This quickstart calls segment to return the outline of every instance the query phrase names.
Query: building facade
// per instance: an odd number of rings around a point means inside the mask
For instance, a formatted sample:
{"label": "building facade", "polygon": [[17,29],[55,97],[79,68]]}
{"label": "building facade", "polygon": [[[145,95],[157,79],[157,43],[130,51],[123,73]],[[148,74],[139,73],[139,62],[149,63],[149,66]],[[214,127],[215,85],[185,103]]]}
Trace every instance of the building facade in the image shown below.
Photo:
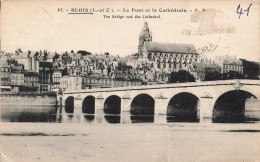
{"label": "building facade", "polygon": [[52,63],[50,62],[44,61],[40,61],[39,64],[39,91],[42,92],[50,91],[50,87],[52,83],[52,80],[53,76],[52,78],[53,72]]}
{"label": "building facade", "polygon": [[215,58],[214,61],[217,64],[221,67],[221,74],[231,72],[229,71],[234,71],[240,73],[238,74],[243,74],[243,65],[242,61],[233,56],[234,57],[228,56],[219,56]]}
{"label": "building facade", "polygon": [[157,78],[161,78],[160,82],[167,83],[168,79],[163,79],[166,77],[172,72],[177,72],[180,70],[185,70],[191,72],[192,68],[192,64],[195,62],[199,62],[199,56],[195,49],[194,45],[190,44],[170,43],[165,43],[153,42],[152,33],[149,28],[147,22],[145,22],[139,37],[138,54],[137,59],[132,58],[132,60],[127,61],[133,65],[145,69],[148,71],[152,71]]}
{"label": "building facade", "polygon": [[11,70],[10,66],[6,65],[2,65],[4,66],[1,66],[1,86],[7,86],[11,85],[11,80],[10,73],[11,75]]}
{"label": "building facade", "polygon": [[18,92],[22,89],[20,89],[23,85],[24,87],[24,74],[19,72],[13,72],[10,74],[11,82],[11,86],[13,90],[13,91]]}
{"label": "building facade", "polygon": [[79,76],[62,76],[60,79],[60,86],[63,91],[68,90],[76,90],[85,89],[83,88],[82,87],[82,83],[83,77]]}
{"label": "building facade", "polygon": [[39,87],[38,78],[38,73],[33,71],[24,71],[24,86],[22,87],[22,91],[38,91]]}
{"label": "building facade", "polygon": [[62,76],[62,71],[60,69],[56,69],[55,71],[54,69],[53,76],[52,89],[60,89],[61,88],[60,84],[60,80]]}

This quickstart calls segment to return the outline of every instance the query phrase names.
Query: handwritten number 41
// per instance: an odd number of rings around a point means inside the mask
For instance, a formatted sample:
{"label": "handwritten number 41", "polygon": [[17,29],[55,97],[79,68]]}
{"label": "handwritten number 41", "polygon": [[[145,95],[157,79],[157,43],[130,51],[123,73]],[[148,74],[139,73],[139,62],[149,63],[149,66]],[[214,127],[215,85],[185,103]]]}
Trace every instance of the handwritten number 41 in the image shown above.
{"label": "handwritten number 41", "polygon": [[237,10],[237,14],[239,14],[239,20],[240,18],[240,17],[243,13],[244,12],[242,11],[247,12],[247,17],[249,15],[249,11],[251,6],[252,6],[252,2],[246,10],[242,10],[242,8],[240,8],[240,4],[238,5]]}

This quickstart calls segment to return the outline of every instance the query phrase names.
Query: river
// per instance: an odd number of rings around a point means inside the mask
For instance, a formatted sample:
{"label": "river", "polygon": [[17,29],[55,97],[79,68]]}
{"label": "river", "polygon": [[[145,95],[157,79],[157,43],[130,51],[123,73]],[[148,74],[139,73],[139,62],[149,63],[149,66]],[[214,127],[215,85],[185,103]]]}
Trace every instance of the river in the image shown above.
{"label": "river", "polygon": [[[60,109],[64,109],[64,107],[54,106],[31,106],[14,105],[6,107],[1,106],[1,115],[0,122],[35,122],[58,123],[78,123],[95,124],[99,123],[106,124],[124,124],[147,123],[164,124],[168,123],[181,122],[190,122],[199,123],[200,121],[199,117],[185,118],[186,119],[180,118],[176,118],[175,116],[159,115],[133,115],[129,112],[124,112],[120,114],[110,114],[106,113],[102,110],[96,110],[95,114],[91,114],[79,113],[81,114],[66,113]],[[260,121],[260,111],[259,107],[260,103],[259,101],[252,100],[252,101],[246,103],[246,110],[243,118],[237,118],[237,116],[226,117],[224,118],[218,117],[218,120],[212,120],[216,123],[252,123]],[[211,122],[213,121],[205,121],[207,122]]]}
{"label": "river", "polygon": [[200,122],[197,120],[182,122],[174,120],[174,117],[167,117],[166,115],[134,116],[129,113],[125,113],[118,115],[111,115],[96,111],[95,115],[73,114],[60,113],[60,107],[39,106],[35,107],[28,107],[14,106],[16,107],[1,108],[1,131],[0,135],[1,151],[1,161],[27,162],[30,161],[52,162],[59,161],[125,161],[182,161],[187,162],[228,161],[260,161],[260,123],[258,119],[248,118],[245,120],[234,123],[222,123]]}

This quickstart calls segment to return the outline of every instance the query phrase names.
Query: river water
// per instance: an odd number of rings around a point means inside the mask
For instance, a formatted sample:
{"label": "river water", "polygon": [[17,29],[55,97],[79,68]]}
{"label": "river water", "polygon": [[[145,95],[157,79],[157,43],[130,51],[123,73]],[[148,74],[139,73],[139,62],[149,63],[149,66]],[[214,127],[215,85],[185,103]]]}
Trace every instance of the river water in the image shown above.
{"label": "river water", "polygon": [[[30,107],[20,107],[16,107],[2,108],[1,118],[1,122],[35,122],[58,123],[82,123],[95,124],[99,123],[106,124],[116,124],[146,123],[157,123],[174,122],[174,119],[165,115],[156,116],[152,115],[131,115],[130,112],[125,112],[122,114],[116,115],[110,114],[106,114],[102,111],[98,111],[94,114],[84,114],[60,113],[60,107],[48,107],[44,106]],[[198,122],[198,120],[197,120],[193,122]]]}
{"label": "river water", "polygon": [[[26,107],[22,107],[20,105],[9,107],[1,107],[1,115],[0,122],[34,122],[57,123],[78,123],[95,124],[99,123],[106,124],[124,124],[147,123],[151,123],[162,124],[176,122],[189,122],[199,123],[199,118],[192,119],[188,120],[177,119],[173,116],[161,115],[131,115],[130,112],[125,112],[121,114],[117,115],[110,114],[106,114],[102,111],[96,111],[95,114],[79,114],[61,113],[61,108],[53,106],[54,107],[48,106]],[[220,121],[217,121],[217,123],[254,123],[260,121],[260,118],[258,117],[247,116],[247,117],[237,120],[226,118]],[[259,113],[258,108],[254,113],[251,109],[249,114],[254,114]]]}
{"label": "river water", "polygon": [[[198,119],[190,121],[180,121],[166,115],[134,116],[129,113],[125,112],[119,115],[109,115],[100,110],[95,112],[95,115],[77,114],[60,113],[60,107],[36,106],[38,107],[22,107],[19,105],[5,108],[1,107],[1,116],[0,120],[1,128],[0,137],[1,149],[0,160],[25,162],[30,161],[40,162],[59,161],[146,161],[199,161],[203,162],[210,161],[221,161],[225,162],[234,161],[259,161],[260,144],[259,135],[259,119],[251,117],[237,123],[213,123],[207,122],[199,123]],[[257,110],[250,109],[250,114],[259,114]]]}

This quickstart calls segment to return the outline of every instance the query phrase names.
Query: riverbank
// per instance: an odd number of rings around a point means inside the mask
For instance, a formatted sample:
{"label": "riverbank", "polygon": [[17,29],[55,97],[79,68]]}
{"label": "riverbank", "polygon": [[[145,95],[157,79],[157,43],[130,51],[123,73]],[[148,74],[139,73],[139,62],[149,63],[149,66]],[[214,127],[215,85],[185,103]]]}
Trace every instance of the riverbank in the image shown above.
{"label": "riverbank", "polygon": [[87,125],[83,123],[7,123],[1,123],[1,145],[2,161],[40,161],[44,162],[55,161],[133,161],[197,161],[201,161],[205,162],[212,161],[237,161],[260,161],[260,124],[208,124],[190,123],[156,124],[97,124]]}
{"label": "riverbank", "polygon": [[57,104],[57,97],[56,93],[52,92],[11,92],[5,91],[7,92],[1,92],[0,95],[0,104],[1,108],[6,108],[18,105],[22,107],[25,106],[56,106]]}

